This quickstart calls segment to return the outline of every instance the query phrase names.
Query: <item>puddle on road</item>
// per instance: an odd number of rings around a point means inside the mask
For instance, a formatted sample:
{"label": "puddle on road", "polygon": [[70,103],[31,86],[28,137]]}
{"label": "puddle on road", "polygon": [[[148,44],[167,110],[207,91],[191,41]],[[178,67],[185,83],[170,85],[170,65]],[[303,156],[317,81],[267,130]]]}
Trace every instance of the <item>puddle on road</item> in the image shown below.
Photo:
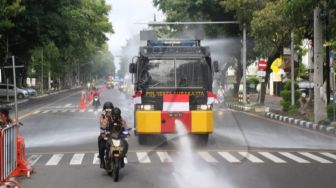
{"label": "puddle on road", "polygon": [[182,188],[187,187],[199,188],[208,187],[222,187],[229,188],[233,187],[228,181],[224,179],[226,177],[221,174],[220,177],[214,172],[213,167],[207,165],[198,160],[197,155],[197,151],[193,147],[193,142],[192,138],[188,134],[188,132],[182,122],[178,120],[175,121],[175,126],[177,133],[178,138],[177,145],[178,153],[176,160],[173,164],[174,168],[173,173],[174,178],[176,179],[176,183]]}

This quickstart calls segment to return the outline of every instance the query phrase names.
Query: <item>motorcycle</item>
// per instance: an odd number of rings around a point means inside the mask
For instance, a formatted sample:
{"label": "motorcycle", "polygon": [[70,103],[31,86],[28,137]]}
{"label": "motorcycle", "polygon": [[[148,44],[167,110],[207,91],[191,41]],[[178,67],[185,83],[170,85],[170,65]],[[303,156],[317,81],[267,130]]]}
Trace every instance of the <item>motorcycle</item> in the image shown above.
{"label": "motorcycle", "polygon": [[97,109],[100,104],[99,96],[94,96],[93,100],[92,105]]}
{"label": "motorcycle", "polygon": [[108,174],[112,176],[115,182],[117,182],[119,178],[119,172],[121,168],[124,168],[124,157],[125,157],[123,153],[124,151],[124,142],[128,139],[126,138],[130,135],[128,131],[131,129],[123,130],[122,126],[115,122],[113,128],[112,132],[107,132],[107,145],[105,153],[105,169]]}

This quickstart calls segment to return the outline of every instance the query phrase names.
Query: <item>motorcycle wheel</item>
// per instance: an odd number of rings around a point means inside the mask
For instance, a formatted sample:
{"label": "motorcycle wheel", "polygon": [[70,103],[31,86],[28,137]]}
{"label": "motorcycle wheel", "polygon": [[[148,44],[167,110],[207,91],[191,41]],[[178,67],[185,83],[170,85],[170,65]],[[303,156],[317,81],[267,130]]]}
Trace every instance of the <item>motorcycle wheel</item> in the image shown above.
{"label": "motorcycle wheel", "polygon": [[119,159],[115,159],[115,165],[113,166],[113,170],[112,174],[114,182],[117,182],[119,178]]}

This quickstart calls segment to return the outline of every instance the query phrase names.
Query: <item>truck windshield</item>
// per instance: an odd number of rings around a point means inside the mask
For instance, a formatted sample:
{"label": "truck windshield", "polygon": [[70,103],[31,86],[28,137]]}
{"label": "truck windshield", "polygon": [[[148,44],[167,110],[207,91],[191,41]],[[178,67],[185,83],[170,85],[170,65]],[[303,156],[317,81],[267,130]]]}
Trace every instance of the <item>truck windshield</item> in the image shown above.
{"label": "truck windshield", "polygon": [[209,68],[205,61],[203,61],[200,59],[163,59],[159,60],[150,60],[142,69],[140,76],[140,80],[147,80],[147,87],[206,87],[208,82],[209,72]]}

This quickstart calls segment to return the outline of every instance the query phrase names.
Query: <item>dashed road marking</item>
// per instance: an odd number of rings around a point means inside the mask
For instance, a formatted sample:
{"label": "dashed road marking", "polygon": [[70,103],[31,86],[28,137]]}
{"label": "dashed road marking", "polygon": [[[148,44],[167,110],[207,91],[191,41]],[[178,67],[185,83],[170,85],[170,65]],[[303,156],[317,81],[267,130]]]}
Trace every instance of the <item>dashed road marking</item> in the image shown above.
{"label": "dashed road marking", "polygon": [[78,153],[74,154],[70,162],[70,165],[80,165],[81,164],[85,154],[83,153]]}
{"label": "dashed road marking", "polygon": [[252,154],[248,152],[238,152],[240,155],[246,158],[250,161],[254,163],[264,163],[264,161],[263,161],[257,157]]}
{"label": "dashed road marking", "polygon": [[58,164],[64,155],[65,154],[54,154],[49,160],[46,164],[46,166],[54,166],[58,165]]}
{"label": "dashed road marking", "polygon": [[29,157],[28,160],[28,161],[31,166],[35,166],[33,165],[43,156],[41,155],[33,155]]}
{"label": "dashed road marking", "polygon": [[209,152],[198,152],[199,156],[202,156],[200,157],[206,161],[206,162],[213,163],[217,163],[218,162],[214,157],[209,154]]}
{"label": "dashed road marking", "polygon": [[336,160],[336,155],[335,155],[331,153],[325,152],[321,152],[319,153],[330,158]]}
{"label": "dashed road marking", "polygon": [[136,153],[139,163],[151,163],[151,161],[149,157],[148,156],[147,152],[138,152]]}
{"label": "dashed road marking", "polygon": [[220,155],[229,162],[232,163],[240,163],[240,160],[238,159],[228,152],[218,152],[219,156]]}
{"label": "dashed road marking", "polygon": [[161,162],[164,163],[169,162],[173,162],[172,158],[171,158],[167,152],[156,152],[158,156],[159,157]]}
{"label": "dashed road marking", "polygon": [[280,154],[286,157],[299,163],[310,163],[310,162],[306,160],[295,155],[288,152],[279,152]]}
{"label": "dashed road marking", "polygon": [[260,154],[267,158],[276,163],[287,163],[287,162],[276,156],[268,152],[259,152],[259,154]]}
{"label": "dashed road marking", "polygon": [[95,152],[93,159],[93,164],[96,165],[100,164],[100,162],[98,156],[100,154],[96,153]]}
{"label": "dashed road marking", "polygon": [[316,155],[312,154],[308,152],[299,152],[300,154],[304,156],[319,162],[322,163],[332,163],[332,162]]}

